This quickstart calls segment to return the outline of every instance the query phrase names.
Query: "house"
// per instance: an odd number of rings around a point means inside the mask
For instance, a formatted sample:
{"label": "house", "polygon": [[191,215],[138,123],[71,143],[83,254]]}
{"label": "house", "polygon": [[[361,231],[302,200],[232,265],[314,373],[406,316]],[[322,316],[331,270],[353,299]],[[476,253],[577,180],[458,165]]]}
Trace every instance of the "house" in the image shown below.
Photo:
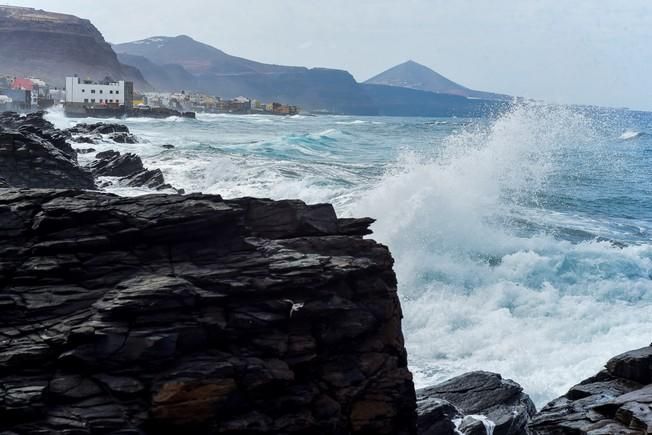
{"label": "house", "polygon": [[90,111],[104,110],[123,111],[133,108],[133,83],[128,81],[111,81],[110,79],[100,82],[95,82],[88,80],[82,80],[78,77],[66,77],[65,100],[65,106],[66,112],[77,112],[82,113]]}

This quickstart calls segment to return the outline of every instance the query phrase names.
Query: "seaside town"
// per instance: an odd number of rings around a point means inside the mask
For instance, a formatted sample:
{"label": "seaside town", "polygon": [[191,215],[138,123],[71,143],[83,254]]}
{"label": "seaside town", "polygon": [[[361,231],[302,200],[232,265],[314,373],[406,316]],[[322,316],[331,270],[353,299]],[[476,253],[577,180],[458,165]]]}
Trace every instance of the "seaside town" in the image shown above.
{"label": "seaside town", "polygon": [[224,99],[220,97],[182,90],[178,92],[135,92],[132,81],[114,81],[109,78],[101,81],[82,80],[78,77],[66,77],[66,86],[62,88],[51,86],[40,78],[0,76],[0,111],[16,111],[20,112],[42,110],[55,106],[62,106],[67,116],[73,117],[96,116],[100,117],[117,116],[150,116],[154,117],[177,116],[194,117],[194,113],[237,114],[263,114],[289,116],[298,114],[300,109],[296,106],[274,102],[268,103],[241,96],[231,99]]}

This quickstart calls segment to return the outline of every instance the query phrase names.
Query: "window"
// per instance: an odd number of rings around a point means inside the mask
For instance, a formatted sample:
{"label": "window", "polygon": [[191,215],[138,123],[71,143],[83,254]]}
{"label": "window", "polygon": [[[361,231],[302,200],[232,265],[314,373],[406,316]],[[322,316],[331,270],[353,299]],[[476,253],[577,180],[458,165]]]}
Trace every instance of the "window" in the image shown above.
{"label": "window", "polygon": [[110,90],[109,93],[112,94],[113,94],[113,90]]}
{"label": "window", "polygon": [[119,91],[114,92],[117,94],[119,94]]}
{"label": "window", "polygon": [[88,103],[89,100],[86,98],[85,100],[84,98],[84,103]]}
{"label": "window", "polygon": [[103,99],[100,99],[99,102],[102,103],[103,103]]}
{"label": "window", "polygon": [[82,89],[81,92],[84,93],[85,93],[85,89]]}
{"label": "window", "polygon": [[95,99],[91,99],[91,103],[95,103]]}
{"label": "window", "polygon": [[103,92],[103,90],[100,90],[99,93],[102,94]]}
{"label": "window", "polygon": [[95,94],[95,90],[93,88],[91,91],[92,94]]}

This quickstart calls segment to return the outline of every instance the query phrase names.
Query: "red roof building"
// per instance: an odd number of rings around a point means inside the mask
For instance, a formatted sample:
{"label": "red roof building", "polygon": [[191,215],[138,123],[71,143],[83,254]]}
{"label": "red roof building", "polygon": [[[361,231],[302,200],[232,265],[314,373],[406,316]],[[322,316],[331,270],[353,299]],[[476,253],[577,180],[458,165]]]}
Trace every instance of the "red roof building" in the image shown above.
{"label": "red roof building", "polygon": [[13,81],[11,85],[12,89],[17,90],[27,90],[32,91],[33,89],[33,83],[30,79],[24,78],[20,78],[16,77]]}

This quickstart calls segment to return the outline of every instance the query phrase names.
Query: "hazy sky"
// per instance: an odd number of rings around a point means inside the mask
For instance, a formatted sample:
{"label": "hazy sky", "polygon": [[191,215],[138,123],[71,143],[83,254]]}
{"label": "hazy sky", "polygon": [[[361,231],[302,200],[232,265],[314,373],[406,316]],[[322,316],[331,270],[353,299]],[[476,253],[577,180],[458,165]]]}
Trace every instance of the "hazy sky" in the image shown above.
{"label": "hazy sky", "polygon": [[91,20],[110,42],[123,42],[159,35],[186,34],[235,55],[269,63],[339,68],[349,70],[360,82],[408,58],[423,63],[451,79],[472,88],[559,102],[596,104],[652,110],[652,0],[312,0],[0,0],[6,3],[74,14]]}

